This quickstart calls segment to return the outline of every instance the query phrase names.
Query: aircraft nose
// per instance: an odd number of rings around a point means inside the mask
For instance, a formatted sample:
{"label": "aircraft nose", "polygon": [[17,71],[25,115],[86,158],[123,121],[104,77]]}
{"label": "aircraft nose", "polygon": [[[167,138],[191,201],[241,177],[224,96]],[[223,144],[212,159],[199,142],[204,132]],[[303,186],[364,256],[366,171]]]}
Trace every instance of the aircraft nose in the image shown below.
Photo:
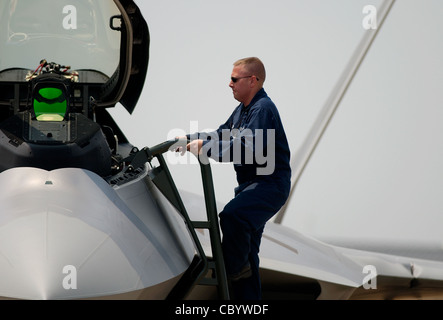
{"label": "aircraft nose", "polygon": [[[187,261],[174,253],[175,242],[168,241],[168,235],[163,235],[160,240],[152,229],[142,229],[137,223],[137,219],[123,202],[101,178],[91,172],[81,169],[62,169],[49,171],[33,168],[15,168],[0,173],[0,297],[23,299],[82,299],[102,297],[133,292],[147,294],[147,290],[161,283],[175,283],[189,265]],[[155,290],[148,294],[153,299],[163,299],[168,292]],[[163,229],[163,226],[152,222],[151,228]],[[152,210],[148,210],[151,215],[157,214]]]}
{"label": "aircraft nose", "polygon": [[[17,217],[0,227],[0,249],[1,253],[0,268],[2,275],[0,281],[1,295],[11,298],[26,299],[66,299],[91,296],[118,291],[123,288],[131,290],[137,288],[138,275],[114,240],[111,235],[97,229],[80,220],[76,219],[65,212],[57,211],[56,207],[48,210],[35,209],[19,213],[15,211]],[[124,280],[120,274],[125,274]]]}

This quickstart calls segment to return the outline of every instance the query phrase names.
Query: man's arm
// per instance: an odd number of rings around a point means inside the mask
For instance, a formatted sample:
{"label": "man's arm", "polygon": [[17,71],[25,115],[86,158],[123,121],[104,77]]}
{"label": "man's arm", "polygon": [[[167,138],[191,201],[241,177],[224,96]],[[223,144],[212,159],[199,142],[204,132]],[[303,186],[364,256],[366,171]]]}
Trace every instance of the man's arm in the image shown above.
{"label": "man's arm", "polygon": [[[186,146],[186,149],[182,146],[177,147],[175,151],[176,152],[181,152],[181,156],[182,155],[187,151],[191,152],[192,153],[197,156],[201,154],[201,149],[203,144],[203,140],[201,139],[191,140]],[[176,137],[176,139],[183,140],[188,140],[188,137],[186,136],[179,136],[181,137]]]}

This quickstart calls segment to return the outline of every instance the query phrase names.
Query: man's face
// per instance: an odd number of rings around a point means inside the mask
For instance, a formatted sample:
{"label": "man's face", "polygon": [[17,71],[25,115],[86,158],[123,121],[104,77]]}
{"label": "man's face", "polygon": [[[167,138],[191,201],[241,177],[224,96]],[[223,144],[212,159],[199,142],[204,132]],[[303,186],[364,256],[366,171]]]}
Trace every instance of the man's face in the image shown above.
{"label": "man's face", "polygon": [[244,103],[250,97],[251,91],[251,75],[245,71],[243,66],[235,66],[231,74],[231,78],[238,79],[234,82],[233,80],[230,81],[229,86],[232,89],[234,98],[238,101]]}

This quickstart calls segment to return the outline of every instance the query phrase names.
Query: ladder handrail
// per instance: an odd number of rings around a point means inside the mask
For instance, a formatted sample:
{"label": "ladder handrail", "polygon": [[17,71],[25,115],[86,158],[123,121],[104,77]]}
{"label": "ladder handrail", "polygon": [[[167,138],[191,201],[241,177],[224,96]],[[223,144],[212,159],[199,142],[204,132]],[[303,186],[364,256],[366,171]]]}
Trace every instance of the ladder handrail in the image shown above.
{"label": "ladder handrail", "polygon": [[[186,143],[186,141],[175,139],[166,141],[150,148],[145,147],[124,160],[130,162],[128,170],[132,170],[152,161],[153,158],[156,157],[165,175],[168,185],[170,194],[173,198],[173,203],[183,218],[199,255],[203,264],[202,268],[198,275],[194,277],[193,282],[189,289],[201,282],[203,277],[206,275],[209,269],[209,263],[205,252],[195,231],[195,227],[202,228],[208,228],[210,235],[211,248],[215,267],[219,299],[229,300],[229,292],[227,278],[221,245],[221,236],[219,226],[211,168],[209,163],[204,164],[199,160],[201,171],[202,180],[207,217],[207,221],[199,222],[195,222],[190,219],[174,181],[162,154],[173,148],[181,143]],[[169,197],[166,198],[171,201]]]}

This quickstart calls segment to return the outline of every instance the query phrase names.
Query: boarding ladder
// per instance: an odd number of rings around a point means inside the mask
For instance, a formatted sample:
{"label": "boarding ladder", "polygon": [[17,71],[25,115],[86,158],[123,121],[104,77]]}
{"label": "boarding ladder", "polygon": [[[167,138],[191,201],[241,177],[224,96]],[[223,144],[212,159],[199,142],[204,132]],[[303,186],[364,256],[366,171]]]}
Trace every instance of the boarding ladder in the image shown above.
{"label": "boarding ladder", "polygon": [[[207,217],[207,221],[192,221],[188,214],[162,154],[170,150],[173,145],[176,145],[181,141],[177,140],[169,140],[150,148],[146,147],[134,153],[124,161],[130,161],[129,169],[136,169],[148,162],[150,163],[155,156],[160,164],[149,171],[149,175],[153,182],[162,193],[178,211],[184,220],[194,243],[197,253],[190,266],[168,296],[168,299],[173,300],[184,299],[196,285],[208,285],[217,287],[218,298],[221,300],[229,300],[229,294],[228,284],[221,246],[221,237],[218,219],[212,175],[210,164],[203,164],[199,159],[203,186]],[[196,233],[196,229],[206,229],[209,231],[212,256],[211,260],[207,257],[203,249],[200,241]]]}

